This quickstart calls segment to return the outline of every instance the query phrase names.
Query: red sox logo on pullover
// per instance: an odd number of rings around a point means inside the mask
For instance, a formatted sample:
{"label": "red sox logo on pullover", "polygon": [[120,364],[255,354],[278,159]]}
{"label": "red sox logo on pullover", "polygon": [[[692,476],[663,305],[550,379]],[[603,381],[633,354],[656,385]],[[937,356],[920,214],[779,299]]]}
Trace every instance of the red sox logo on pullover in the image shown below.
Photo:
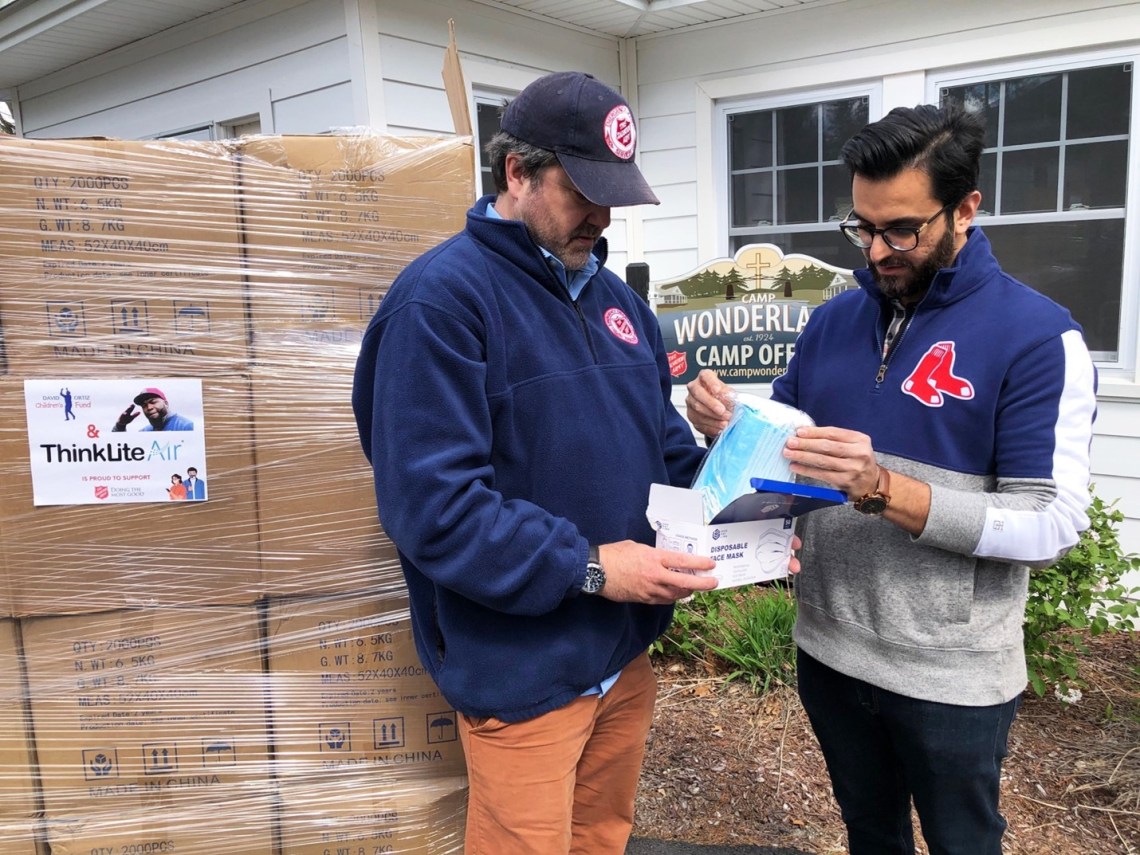
{"label": "red sox logo on pullover", "polygon": [[916,367],[902,383],[902,390],[928,407],[942,407],[946,396],[967,400],[973,398],[975,393],[972,384],[967,380],[954,374],[953,369],[955,357],[953,341],[942,341],[933,344],[920,359]]}

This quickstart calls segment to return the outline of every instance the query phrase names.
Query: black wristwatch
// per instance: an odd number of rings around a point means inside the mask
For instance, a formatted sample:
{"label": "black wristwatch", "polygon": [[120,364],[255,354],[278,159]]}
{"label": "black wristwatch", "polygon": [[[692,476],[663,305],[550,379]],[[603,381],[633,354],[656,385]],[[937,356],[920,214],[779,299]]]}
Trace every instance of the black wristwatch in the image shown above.
{"label": "black wristwatch", "polygon": [[890,489],[890,472],[881,466],[875,490],[864,495],[854,502],[854,508],[861,513],[869,515],[881,515],[887,508],[891,502]]}
{"label": "black wristwatch", "polygon": [[585,594],[600,594],[606,582],[606,574],[601,564],[598,546],[590,545],[585,580],[581,590]]}

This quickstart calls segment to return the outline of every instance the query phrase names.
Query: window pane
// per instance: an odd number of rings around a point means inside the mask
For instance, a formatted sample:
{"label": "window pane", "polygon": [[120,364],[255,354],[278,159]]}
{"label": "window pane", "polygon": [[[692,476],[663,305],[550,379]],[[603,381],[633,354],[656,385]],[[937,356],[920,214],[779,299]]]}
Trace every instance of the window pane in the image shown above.
{"label": "window pane", "polygon": [[478,102],[476,106],[477,112],[477,122],[478,142],[481,153],[484,149],[494,135],[501,129],[501,115],[502,105]]}
{"label": "window pane", "polygon": [[851,210],[853,206],[851,188],[851,179],[849,171],[845,166],[823,166],[823,201],[822,220],[826,222],[837,222],[843,219]]}
{"label": "window pane", "polygon": [[1119,345],[1121,288],[1123,268],[1124,220],[1115,219],[999,226],[987,225],[985,231],[1004,270],[1068,308],[1083,328],[1086,341],[1095,358],[1112,362],[1118,358]]}
{"label": "window pane", "polygon": [[770,225],[772,216],[772,172],[760,172],[734,176],[732,180],[732,227],[744,227],[763,224]]}
{"label": "window pane", "polygon": [[997,157],[996,153],[983,153],[980,162],[978,189],[982,196],[979,210],[980,214],[997,214],[996,183],[996,173]]}
{"label": "window pane", "polygon": [[1060,137],[1060,111],[1062,80],[1061,75],[1042,75],[1012,80],[1006,82],[1004,144],[1008,146],[1042,142],[1058,141]]}
{"label": "window pane", "polygon": [[777,137],[777,161],[778,165],[809,163],[817,162],[819,156],[818,141],[818,106],[813,104],[786,108],[776,111]]}
{"label": "window pane", "polygon": [[496,190],[490,166],[485,157],[486,146],[492,138],[501,128],[501,120],[502,104],[495,104],[483,102],[476,102],[476,120],[479,149],[478,154],[480,166],[479,187],[481,195],[496,194]]}
{"label": "window pane", "polygon": [[1068,146],[1066,150],[1064,195],[1063,203],[1070,210],[1089,208],[1123,207],[1125,199],[1125,182],[1123,178],[1127,172],[1127,142],[1122,140],[1107,142]]}
{"label": "window pane", "polygon": [[1131,86],[1131,66],[1116,65],[1106,67],[1077,70],[1069,73],[1067,139],[1075,139],[1113,135],[1123,135],[1128,133],[1130,114]]}
{"label": "window pane", "polygon": [[730,169],[735,171],[739,170],[770,167],[772,163],[772,115],[770,110],[750,113],[738,113],[728,117],[730,133]]}
{"label": "window pane", "polygon": [[779,205],[778,220],[781,224],[798,223],[819,223],[818,167],[814,167],[783,170],[778,172],[777,197]]}
{"label": "window pane", "polygon": [[1058,155],[1059,150],[1056,146],[1048,148],[1005,152],[1002,163],[1002,214],[1050,211],[1057,210],[1056,192],[1059,174]]}
{"label": "window pane", "polygon": [[964,86],[942,89],[942,105],[954,104],[965,107],[969,111],[981,114],[986,126],[984,146],[990,148],[997,146],[998,142],[1000,97],[1001,85],[997,80]]}
{"label": "window pane", "polygon": [[868,98],[862,97],[821,104],[823,135],[822,160],[827,161],[838,160],[840,150],[845,142],[868,123]]}
{"label": "window pane", "polygon": [[854,269],[864,267],[865,261],[862,253],[843,238],[836,227],[822,231],[801,233],[769,232],[733,236],[730,241],[730,253],[734,254],[742,247],[750,244],[767,243],[778,246],[784,254],[801,253],[843,269]]}

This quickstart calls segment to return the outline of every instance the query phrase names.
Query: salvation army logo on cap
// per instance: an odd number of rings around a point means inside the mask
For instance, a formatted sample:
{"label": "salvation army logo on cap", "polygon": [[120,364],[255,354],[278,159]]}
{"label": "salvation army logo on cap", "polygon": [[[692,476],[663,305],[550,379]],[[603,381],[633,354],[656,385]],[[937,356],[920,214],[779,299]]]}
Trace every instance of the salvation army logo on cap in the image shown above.
{"label": "salvation army logo on cap", "polygon": [[604,120],[604,135],[606,144],[612,153],[623,160],[629,160],[634,156],[636,137],[635,127],[631,111],[625,104],[619,104],[610,111]]}
{"label": "salvation army logo on cap", "polygon": [[623,311],[617,308],[609,308],[604,314],[605,325],[614,336],[627,343],[633,345],[638,344],[639,340],[633,325]]}

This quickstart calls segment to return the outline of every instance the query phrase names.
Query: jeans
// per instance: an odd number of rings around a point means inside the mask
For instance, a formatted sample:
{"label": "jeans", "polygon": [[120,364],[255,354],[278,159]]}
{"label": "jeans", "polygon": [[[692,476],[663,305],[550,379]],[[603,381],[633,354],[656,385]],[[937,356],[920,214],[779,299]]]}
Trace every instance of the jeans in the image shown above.
{"label": "jeans", "polygon": [[840,673],[818,662],[800,650],[798,654],[798,681],[800,697],[821,747],[847,831],[850,855],[912,855],[915,851],[911,819],[912,798],[930,855],[1001,855],[1001,839],[1007,824],[998,809],[1001,762],[1007,753],[1007,736],[1021,698],[994,706],[969,707],[919,700],[893,693]]}

